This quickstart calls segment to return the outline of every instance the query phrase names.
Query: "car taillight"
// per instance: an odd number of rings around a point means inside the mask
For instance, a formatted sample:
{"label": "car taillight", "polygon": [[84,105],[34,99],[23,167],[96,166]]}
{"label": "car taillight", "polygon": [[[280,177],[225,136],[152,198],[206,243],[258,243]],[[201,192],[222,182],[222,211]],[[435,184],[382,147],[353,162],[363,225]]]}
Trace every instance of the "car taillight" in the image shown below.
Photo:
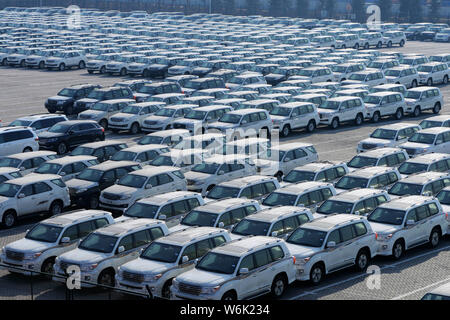
{"label": "car taillight", "polygon": [[133,98],[135,100],[138,98],[134,95]]}
{"label": "car taillight", "polygon": [[101,129],[104,134],[105,130],[105,129],[102,127]]}
{"label": "car taillight", "polygon": [[375,234],[375,240],[379,239],[378,238],[378,234],[376,232]]}
{"label": "car taillight", "polygon": [[35,141],[39,141],[39,137],[37,137],[36,136]]}

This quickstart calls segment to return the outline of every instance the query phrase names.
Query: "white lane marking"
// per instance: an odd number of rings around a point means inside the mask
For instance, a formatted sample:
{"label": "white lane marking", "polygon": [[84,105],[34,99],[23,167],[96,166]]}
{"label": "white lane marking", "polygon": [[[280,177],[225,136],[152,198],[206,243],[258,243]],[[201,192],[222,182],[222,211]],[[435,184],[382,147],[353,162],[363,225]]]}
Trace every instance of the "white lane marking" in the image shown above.
{"label": "white lane marking", "polygon": [[[304,291],[303,293],[290,298],[288,299],[291,300],[295,300],[303,296],[311,295],[329,288],[339,285],[343,283],[349,282],[359,278],[368,276],[368,274],[364,273],[333,283],[325,286],[309,291]],[[437,252],[443,251],[447,249],[450,249],[450,245],[445,247],[437,249],[432,250],[416,256],[380,267],[380,271],[381,270],[394,267],[400,264],[402,264],[422,257]]]}
{"label": "white lane marking", "polygon": [[424,287],[414,290],[404,294],[390,299],[391,300],[398,300],[416,293],[421,291],[438,285],[442,283],[444,283],[450,281],[450,277],[449,277],[445,279],[434,283]]}

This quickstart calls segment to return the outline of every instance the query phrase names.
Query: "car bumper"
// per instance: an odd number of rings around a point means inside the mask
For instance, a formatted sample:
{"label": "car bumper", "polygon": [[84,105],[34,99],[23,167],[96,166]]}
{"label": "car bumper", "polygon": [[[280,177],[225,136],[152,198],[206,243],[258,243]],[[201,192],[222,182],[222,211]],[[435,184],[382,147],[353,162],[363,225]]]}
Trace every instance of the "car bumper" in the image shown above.
{"label": "car bumper", "polygon": [[124,290],[133,292],[140,295],[150,296],[150,298],[162,298],[162,293],[163,281],[149,282],[142,282],[138,283],[129,281],[124,279],[120,276],[116,276],[116,288]]}
{"label": "car bumper", "polygon": [[310,279],[310,266],[308,265],[296,265],[295,279],[299,281],[309,281]]}
{"label": "car bumper", "polygon": [[154,132],[159,131],[164,129],[166,127],[163,125],[158,125],[154,126],[142,126],[141,129],[142,131],[147,132]]}
{"label": "car bumper", "polygon": [[129,204],[128,203],[124,204],[109,204],[102,202],[102,199],[100,199],[99,202],[99,207],[105,209],[117,212],[123,213],[129,206]]}
{"label": "car bumper", "polygon": [[60,142],[43,143],[39,142],[39,149],[42,150],[47,150],[54,151],[56,150],[59,143]]}
{"label": "car bumper", "polygon": [[[10,272],[16,273],[28,276],[34,275],[32,276],[38,275],[37,273],[33,273],[33,271],[36,272],[40,272],[41,270],[42,261],[39,260],[41,259],[31,260],[26,260],[18,261],[10,259],[8,259],[4,256],[1,256],[0,259],[2,264],[11,267],[0,267],[0,269],[6,270]],[[20,270],[21,269],[26,269],[30,271]]]}
{"label": "car bumper", "polygon": [[122,124],[124,123],[119,123],[109,122],[108,125],[109,128],[112,129],[119,129],[123,130],[130,129],[131,124],[129,123]]}
{"label": "car bumper", "polygon": [[380,241],[378,245],[376,255],[389,256],[393,255],[392,254],[393,242],[391,241]]}
{"label": "car bumper", "polygon": [[171,300],[220,300],[223,293],[219,292],[214,293],[216,294],[210,295],[201,295],[203,294],[197,295],[190,294],[183,292],[178,291],[180,290],[174,289],[172,285],[171,288]]}
{"label": "car bumper", "polygon": [[[92,288],[96,287],[96,285],[98,277],[98,273],[94,272],[90,273],[91,272],[80,272],[80,284],[81,288]],[[54,267],[54,273],[58,276],[53,276],[52,279],[53,281],[66,284],[67,279],[68,275],[56,265]],[[92,282],[93,283],[88,283],[88,282]]]}

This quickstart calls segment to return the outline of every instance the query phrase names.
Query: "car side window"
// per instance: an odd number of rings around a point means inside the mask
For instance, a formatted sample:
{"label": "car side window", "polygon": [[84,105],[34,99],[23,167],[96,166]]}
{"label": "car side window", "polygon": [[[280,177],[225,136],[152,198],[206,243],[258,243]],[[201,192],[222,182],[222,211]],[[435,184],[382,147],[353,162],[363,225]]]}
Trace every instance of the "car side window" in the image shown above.
{"label": "car side window", "polygon": [[240,265],[239,270],[245,268],[246,268],[250,271],[254,269],[255,267],[254,258],[254,254],[251,254],[243,258]]}
{"label": "car side window", "polygon": [[49,185],[44,182],[40,182],[35,184],[34,185],[34,194],[38,194],[48,192],[52,190],[52,189]]}
{"label": "car side window", "polygon": [[349,241],[355,237],[354,230],[351,224],[340,228],[339,229],[342,241],[343,242]]}
{"label": "car side window", "polygon": [[178,201],[173,203],[173,215],[175,216],[184,214],[188,212],[189,210],[188,204],[187,204],[186,200],[181,200],[183,201]]}
{"label": "car side window", "polygon": [[79,238],[82,238],[86,236],[96,229],[96,225],[95,225],[94,221],[88,221],[86,222],[81,223],[78,225],[79,231]]}
{"label": "car side window", "polygon": [[354,232],[357,237],[367,234],[367,229],[364,223],[363,222],[359,222],[353,225],[354,229]]}
{"label": "car side window", "polygon": [[131,234],[122,238],[119,243],[117,248],[121,247],[122,245],[125,249],[125,251],[129,251],[129,250],[133,249],[133,238],[132,234]]}
{"label": "car side window", "polygon": [[61,239],[67,237],[72,241],[77,239],[79,238],[78,234],[78,230],[77,225],[73,225],[73,226],[68,227],[64,232],[61,238]]}
{"label": "car side window", "polygon": [[109,224],[107,220],[108,219],[102,218],[95,220],[96,228],[100,228]]}
{"label": "car side window", "polygon": [[269,253],[271,254],[272,261],[277,261],[283,259],[284,255],[285,255],[283,249],[279,246],[274,246],[269,249]]}
{"label": "car side window", "polygon": [[212,247],[210,242],[209,240],[211,239],[207,239],[197,242],[196,247],[196,258],[198,258],[204,256],[208,251],[212,249]]}
{"label": "car side window", "polygon": [[419,221],[427,218],[428,217],[428,213],[427,206],[425,205],[423,206],[418,207],[414,210],[416,211],[417,220]]}
{"label": "car side window", "polygon": [[[195,243],[190,245],[185,248],[182,254],[182,258],[183,256],[187,256],[189,260],[189,261],[195,259],[196,257],[196,245]],[[181,265],[181,261],[180,259],[180,263]]]}
{"label": "car side window", "polygon": [[255,267],[257,268],[262,267],[270,263],[272,259],[269,255],[269,253],[267,249],[263,249],[254,253],[255,262],[256,266]]}
{"label": "car side window", "polygon": [[327,241],[327,243],[331,241],[333,241],[337,244],[339,244],[341,242],[341,238],[339,230],[338,229],[333,231],[329,234]]}
{"label": "car side window", "polygon": [[251,198],[257,198],[263,196],[265,194],[263,186],[263,184],[259,183],[260,184],[256,184],[251,187],[251,194],[252,192]]}
{"label": "car side window", "polygon": [[149,230],[143,230],[133,234],[134,240],[134,248],[142,246],[152,241],[151,237],[148,231]]}
{"label": "car side window", "polygon": [[412,209],[414,210],[410,210],[407,215],[406,220],[406,221],[413,220],[415,222],[419,221],[418,220],[416,214],[416,209]]}
{"label": "car side window", "polygon": [[[103,176],[103,180],[106,182],[111,182],[115,180],[115,175],[114,170],[110,170],[110,171],[105,172]],[[118,175],[117,175],[118,177],[120,176]]]}

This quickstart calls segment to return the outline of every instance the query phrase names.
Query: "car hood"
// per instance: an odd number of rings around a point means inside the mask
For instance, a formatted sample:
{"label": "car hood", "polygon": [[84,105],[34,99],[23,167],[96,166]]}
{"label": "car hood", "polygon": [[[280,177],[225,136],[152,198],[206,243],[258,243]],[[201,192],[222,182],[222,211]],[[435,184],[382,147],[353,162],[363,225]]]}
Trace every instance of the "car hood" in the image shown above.
{"label": "car hood", "polygon": [[198,67],[194,69],[193,72],[194,73],[206,73],[212,70],[211,68],[202,67]]}
{"label": "car hood", "polygon": [[273,122],[281,122],[286,120],[290,117],[283,116],[273,115],[271,115],[271,120],[272,118]]}
{"label": "car hood", "polygon": [[187,180],[189,180],[202,181],[207,179],[212,176],[209,174],[197,172],[189,171],[185,173],[184,174]]}
{"label": "car hood", "polygon": [[48,100],[63,101],[67,101],[72,99],[74,99],[70,97],[60,96],[56,95],[56,96],[49,97]]}
{"label": "car hood", "polygon": [[80,117],[86,116],[91,117],[98,117],[106,113],[107,112],[95,110],[86,110],[88,111],[84,111],[79,114]]}
{"label": "car hood", "polygon": [[59,256],[58,258],[65,261],[76,264],[94,263],[108,257],[108,255],[104,253],[89,251],[77,248],[73,250]]}
{"label": "car hood", "polygon": [[124,113],[118,113],[116,114],[111,118],[117,119],[115,118],[130,119],[138,116],[136,114]]}
{"label": "car hood", "polygon": [[194,126],[196,124],[200,124],[198,125],[202,124],[202,122],[201,120],[191,119],[180,119],[173,123],[176,124],[174,123],[189,125]]}
{"label": "car hood", "polygon": [[397,226],[379,223],[369,221],[370,224],[372,228],[375,233],[389,234],[397,231],[402,228],[401,226]]}
{"label": "car hood", "polygon": [[79,104],[80,102],[83,103],[94,103],[100,101],[97,99],[88,98],[84,98],[77,101]]}
{"label": "car hood", "polygon": [[74,178],[75,179],[71,179],[65,182],[68,188],[77,189],[87,188],[87,189],[98,186],[98,183]]}
{"label": "car hood", "polygon": [[417,102],[419,100],[408,98],[403,99],[405,100],[406,104],[413,104]]}
{"label": "car hood", "polygon": [[278,167],[279,163],[278,161],[263,159],[256,159],[254,162],[257,167],[271,167],[277,165]]}
{"label": "car hood", "polygon": [[337,112],[337,110],[328,109],[318,108],[317,110],[319,114],[332,114]]}
{"label": "car hood", "polygon": [[304,258],[309,257],[314,254],[322,250],[321,249],[321,248],[310,247],[306,246],[293,244],[289,243],[286,243],[287,249],[288,247],[289,252],[297,258]]}
{"label": "car hood", "polygon": [[170,121],[171,118],[170,117],[166,117],[153,115],[154,116],[150,116],[146,118],[145,117],[145,121],[150,121],[165,122]]}
{"label": "car hood", "polygon": [[47,139],[51,138],[60,137],[65,135],[65,133],[58,133],[45,131],[40,133],[39,133],[38,137],[40,138],[38,139]]}
{"label": "car hood", "polygon": [[139,189],[131,187],[119,185],[114,185],[104,189],[102,193],[107,193],[123,195],[132,195],[138,191]]}
{"label": "car hood", "polygon": [[54,246],[56,245],[54,243],[50,243],[23,238],[17,241],[11,243],[5,246],[5,248],[15,251],[27,253],[34,252],[41,252]]}
{"label": "car hood", "polygon": [[379,105],[370,103],[365,103],[366,108],[375,108],[379,107]]}
{"label": "car hood", "polygon": [[391,141],[383,139],[373,138],[369,138],[362,140],[361,143],[373,144],[379,146],[385,146],[391,144]]}
{"label": "car hood", "polygon": [[153,64],[149,66],[149,69],[154,70],[159,70],[164,69],[168,67],[167,65],[159,64]]}
{"label": "car hood", "polygon": [[239,124],[226,123],[222,122],[214,122],[209,125],[209,128],[225,129],[229,129],[234,128],[239,126]]}
{"label": "car hood", "polygon": [[170,268],[174,266],[174,263],[168,263],[139,258],[127,263],[120,267],[121,271],[125,271],[143,273],[154,273],[155,275],[164,272]]}
{"label": "car hood", "polygon": [[180,71],[188,69],[188,67],[184,66],[173,66],[168,69],[171,71]]}
{"label": "car hood", "polygon": [[421,149],[425,149],[429,147],[429,145],[425,144],[411,142],[407,142],[402,144],[399,146],[402,148]]}
{"label": "car hood", "polygon": [[180,282],[197,285],[198,286],[203,286],[207,287],[219,285],[223,282],[233,277],[233,275],[228,275],[204,271],[196,269],[193,269],[182,274],[175,279]]}
{"label": "car hood", "polygon": [[272,74],[268,74],[264,77],[267,79],[271,79],[275,80],[280,79],[284,77],[284,75],[280,74],[270,73]]}

